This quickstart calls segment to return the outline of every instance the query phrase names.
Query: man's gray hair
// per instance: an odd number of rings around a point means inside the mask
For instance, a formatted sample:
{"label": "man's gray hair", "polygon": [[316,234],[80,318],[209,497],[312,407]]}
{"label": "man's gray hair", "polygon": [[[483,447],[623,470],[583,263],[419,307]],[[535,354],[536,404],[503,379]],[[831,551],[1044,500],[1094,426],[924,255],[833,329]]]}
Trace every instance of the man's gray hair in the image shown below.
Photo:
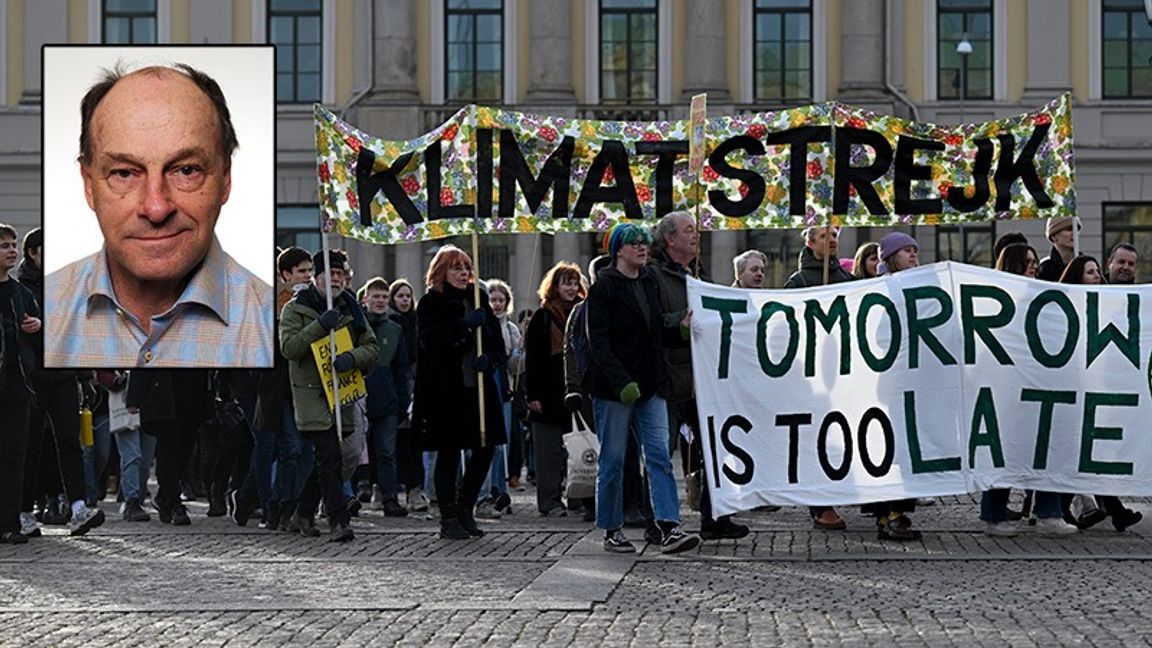
{"label": "man's gray hair", "polygon": [[734,272],[737,283],[741,274],[746,268],[749,261],[754,257],[758,257],[766,267],[768,262],[766,255],[761,251],[754,249],[750,249],[734,257],[733,262]]}
{"label": "man's gray hair", "polygon": [[652,228],[652,240],[651,251],[654,253],[664,250],[666,246],[666,242],[665,237],[675,232],[677,228],[677,220],[680,218],[687,218],[695,222],[695,219],[690,212],[683,210],[670,212],[661,218]]}

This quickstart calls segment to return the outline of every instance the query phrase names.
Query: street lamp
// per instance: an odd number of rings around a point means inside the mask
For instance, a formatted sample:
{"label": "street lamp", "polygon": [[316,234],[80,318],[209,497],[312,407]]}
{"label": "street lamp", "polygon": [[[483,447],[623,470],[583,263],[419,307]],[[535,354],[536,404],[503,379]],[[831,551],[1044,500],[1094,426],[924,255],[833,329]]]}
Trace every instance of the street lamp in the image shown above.
{"label": "street lamp", "polygon": [[[965,110],[966,90],[966,77],[967,59],[973,50],[972,44],[969,42],[967,33],[965,32],[956,47],[956,52],[960,58],[960,85],[959,89],[960,109],[960,119],[962,126],[966,120]],[[961,255],[961,261],[966,263],[968,259],[965,231],[963,221],[958,227],[958,234],[960,239]],[[1152,2],[1152,0],[1145,0],[1146,3]]]}

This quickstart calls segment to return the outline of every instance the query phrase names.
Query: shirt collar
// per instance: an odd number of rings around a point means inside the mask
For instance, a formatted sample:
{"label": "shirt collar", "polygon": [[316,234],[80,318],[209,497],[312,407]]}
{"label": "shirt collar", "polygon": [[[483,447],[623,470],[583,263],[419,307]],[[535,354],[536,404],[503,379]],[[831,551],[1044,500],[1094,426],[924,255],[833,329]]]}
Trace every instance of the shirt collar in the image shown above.
{"label": "shirt collar", "polygon": [[[155,318],[166,317],[182,304],[199,304],[213,311],[224,324],[228,325],[228,278],[226,256],[219,243],[218,238],[214,235],[208,252],[201,264],[195,270],[188,284],[173,306],[167,311]],[[87,284],[88,304],[88,315],[92,315],[93,297],[102,296],[109,300],[117,309],[124,310],[115,295],[107,262],[106,246],[102,246],[96,257],[92,274],[88,278]]]}

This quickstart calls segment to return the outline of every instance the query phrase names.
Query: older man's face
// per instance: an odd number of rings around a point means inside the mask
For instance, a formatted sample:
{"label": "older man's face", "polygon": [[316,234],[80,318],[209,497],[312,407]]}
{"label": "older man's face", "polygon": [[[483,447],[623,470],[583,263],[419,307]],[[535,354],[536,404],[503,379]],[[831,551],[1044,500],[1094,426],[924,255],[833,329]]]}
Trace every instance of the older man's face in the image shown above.
{"label": "older man's face", "polygon": [[91,119],[92,159],[81,167],[87,201],[96,214],[103,235],[113,280],[140,284],[178,282],[190,273],[209,251],[218,215],[230,192],[230,166],[221,149],[217,113],[208,97],[190,80],[178,72],[163,72],[158,76],[148,72],[129,75],[116,83],[100,102]]}

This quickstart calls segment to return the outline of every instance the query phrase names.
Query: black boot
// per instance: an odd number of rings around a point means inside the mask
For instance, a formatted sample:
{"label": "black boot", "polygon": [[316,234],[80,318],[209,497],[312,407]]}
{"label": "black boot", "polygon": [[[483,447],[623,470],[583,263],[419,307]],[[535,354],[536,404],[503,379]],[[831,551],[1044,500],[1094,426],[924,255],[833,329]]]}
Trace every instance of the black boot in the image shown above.
{"label": "black boot", "polygon": [[206,514],[209,517],[221,517],[227,514],[226,496],[223,489],[216,485],[212,485],[209,497],[209,507]]}
{"label": "black boot", "polygon": [[457,516],[460,524],[467,533],[473,537],[481,537],[485,535],[484,531],[478,527],[474,516],[475,500],[461,496],[458,498],[457,509]]}
{"label": "black boot", "polygon": [[444,539],[452,539],[457,540],[470,539],[470,535],[466,529],[462,526],[457,514],[457,504],[440,504],[440,537]]}

